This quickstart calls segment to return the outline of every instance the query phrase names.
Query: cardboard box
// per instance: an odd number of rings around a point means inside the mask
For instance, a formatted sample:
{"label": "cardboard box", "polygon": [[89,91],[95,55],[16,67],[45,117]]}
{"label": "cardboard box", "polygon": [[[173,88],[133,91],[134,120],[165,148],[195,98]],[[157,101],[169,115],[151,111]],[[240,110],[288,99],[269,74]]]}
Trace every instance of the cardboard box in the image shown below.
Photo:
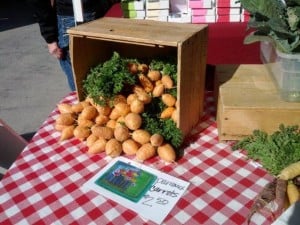
{"label": "cardboard box", "polygon": [[185,23],[191,23],[191,14],[189,13],[177,13],[175,14],[169,14],[168,18],[168,22],[172,22]]}
{"label": "cardboard box", "polygon": [[207,9],[205,8],[201,8],[203,9],[199,8],[199,9],[195,8],[191,9],[193,17],[194,16],[215,16],[216,14],[216,8],[214,7],[212,8]]}
{"label": "cardboard box", "polygon": [[216,16],[214,15],[210,15],[198,16],[194,16],[193,14],[192,19],[192,23],[212,23],[216,22]]}
{"label": "cardboard box", "polygon": [[212,8],[214,6],[213,1],[201,0],[189,0],[189,8]]}
{"label": "cardboard box", "polygon": [[230,14],[226,15],[217,15],[216,20],[216,22],[240,22],[241,20],[241,16],[239,15]]}
{"label": "cardboard box", "polygon": [[145,8],[145,2],[142,0],[138,1],[134,1],[126,2],[121,1],[121,9],[124,10],[144,10]]}
{"label": "cardboard box", "polygon": [[250,64],[248,65],[240,65],[230,80],[220,86],[217,113],[217,122],[219,139],[220,141],[231,140],[239,140],[253,133],[253,131],[257,129],[262,130],[270,134],[278,130],[280,124],[289,125],[295,125],[300,124],[300,103],[290,103],[282,100],[270,73],[264,64]]}
{"label": "cardboard box", "polygon": [[149,10],[167,9],[171,8],[170,7],[169,3],[170,4],[169,0],[146,0],[146,9]]}
{"label": "cardboard box", "polygon": [[239,7],[217,7],[216,9],[216,13],[219,15],[240,15],[241,13],[241,8]]}
{"label": "cardboard box", "polygon": [[124,10],[123,13],[124,18],[140,19],[144,19],[146,17],[146,13],[145,10]]}
{"label": "cardboard box", "polygon": [[216,0],[216,7],[241,7],[241,3],[235,0]]}
{"label": "cardboard box", "polygon": [[167,9],[156,9],[158,10],[152,9],[154,10],[146,10],[146,17],[167,17],[169,14],[169,10]]}
{"label": "cardboard box", "polygon": [[168,16],[148,16],[144,19],[148,20],[161,21],[167,22],[168,20]]}
{"label": "cardboard box", "polygon": [[177,125],[182,131],[185,137],[196,124],[197,124],[203,112],[205,81],[205,74],[207,50],[207,44],[208,28],[206,24],[200,25],[164,22],[148,20],[134,20],[122,18],[115,18],[105,17],[94,21],[74,27],[68,30],[70,37],[70,52],[78,97],[79,101],[84,99],[83,80],[85,80],[90,68],[106,61],[111,58],[113,52],[116,51],[123,57],[136,58],[143,58],[146,56],[152,59],[160,56],[169,55],[174,55],[177,59],[177,84],[178,94],[177,98],[179,106],[179,120]]}
{"label": "cardboard box", "polygon": [[242,8],[241,17],[241,22],[248,22],[250,18],[250,13],[247,11],[243,9]]}

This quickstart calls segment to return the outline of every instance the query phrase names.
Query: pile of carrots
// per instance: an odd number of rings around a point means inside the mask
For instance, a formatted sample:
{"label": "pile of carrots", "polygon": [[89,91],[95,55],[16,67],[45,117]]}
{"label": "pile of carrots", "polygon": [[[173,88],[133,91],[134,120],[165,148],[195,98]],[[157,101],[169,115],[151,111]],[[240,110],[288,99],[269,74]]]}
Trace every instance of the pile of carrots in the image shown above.
{"label": "pile of carrots", "polygon": [[278,179],[284,180],[286,183],[286,192],[288,199],[288,204],[287,206],[291,205],[298,201],[300,201],[300,161],[292,164],[282,170],[278,177]]}
{"label": "pile of carrots", "polygon": [[261,212],[267,208],[268,203],[276,203],[277,206],[275,210],[271,211],[274,220],[286,209],[291,205],[300,200],[300,161],[293,163],[288,166],[281,171],[277,177],[273,179],[270,183],[268,183],[257,197],[254,202],[248,216],[248,224],[250,224],[252,215],[257,212]]}
{"label": "pile of carrots", "polygon": [[152,97],[160,97],[166,108],[161,112],[160,119],[171,119],[176,123],[177,121],[176,98],[163,90],[174,88],[174,83],[170,76],[166,75],[162,75],[160,71],[149,70],[147,65],[130,64],[128,67],[130,71],[133,70],[138,74],[139,85],[135,85],[132,89],[132,93],[125,95],[121,94],[115,97],[105,105],[96,104],[92,98],[86,96],[86,99],[75,104],[70,104],[62,103],[57,105],[60,113],[55,122],[55,129],[61,132],[60,141],[74,137],[84,141],[88,147],[88,153],[95,154],[105,152],[107,156],[116,157],[122,154],[131,155],[135,155],[136,160],[143,161],[151,158],[158,154],[161,159],[167,162],[174,162],[176,159],[176,154],[173,146],[165,141],[163,136],[157,133],[151,135],[148,131],[141,128],[142,122],[141,112],[143,113],[145,104],[151,103]]}

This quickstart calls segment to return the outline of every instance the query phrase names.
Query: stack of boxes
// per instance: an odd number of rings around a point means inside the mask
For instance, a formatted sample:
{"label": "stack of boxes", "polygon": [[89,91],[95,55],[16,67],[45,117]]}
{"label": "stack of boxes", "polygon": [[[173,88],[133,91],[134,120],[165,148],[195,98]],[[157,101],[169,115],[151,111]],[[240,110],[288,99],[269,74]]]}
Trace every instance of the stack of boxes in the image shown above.
{"label": "stack of boxes", "polygon": [[125,0],[121,2],[124,18],[148,19],[173,22],[192,23],[204,23],[227,22],[247,22],[251,16],[241,7],[241,3],[234,0],[138,0]]}
{"label": "stack of boxes", "polygon": [[154,20],[167,21],[169,15],[170,9],[170,4],[169,0],[123,0],[125,1],[121,1],[121,6],[123,13],[124,18],[139,19],[145,19]]}
{"label": "stack of boxes", "polygon": [[189,0],[189,7],[191,11],[192,17],[192,23],[214,23],[216,20],[216,15],[215,0]]}
{"label": "stack of boxes", "polygon": [[169,0],[145,0],[146,12],[146,19],[162,21],[167,21],[170,9],[170,4]]}
{"label": "stack of boxes", "polygon": [[241,22],[248,22],[250,18],[250,13],[244,9],[242,9],[241,14]]}
{"label": "stack of boxes", "polygon": [[171,22],[192,23],[191,22],[191,12],[188,6],[188,0],[170,0],[170,12],[168,17],[168,21]]}
{"label": "stack of boxes", "polygon": [[121,1],[121,6],[123,14],[123,15],[125,18],[138,19],[144,19],[146,18],[146,14],[144,0],[135,0],[133,1]]}
{"label": "stack of boxes", "polygon": [[241,4],[235,0],[216,0],[216,11],[217,17],[216,22],[240,22],[241,20]]}

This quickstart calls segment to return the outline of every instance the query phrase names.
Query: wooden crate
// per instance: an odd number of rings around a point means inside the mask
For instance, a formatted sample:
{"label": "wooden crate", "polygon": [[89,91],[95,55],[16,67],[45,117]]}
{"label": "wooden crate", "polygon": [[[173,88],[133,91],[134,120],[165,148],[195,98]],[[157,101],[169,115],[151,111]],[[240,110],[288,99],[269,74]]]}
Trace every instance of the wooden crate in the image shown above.
{"label": "wooden crate", "polygon": [[219,90],[220,86],[232,78],[233,75],[238,68],[240,66],[237,64],[220,64],[215,66],[214,78],[213,87],[213,93],[215,101],[215,106],[217,107],[218,102]]}
{"label": "wooden crate", "polygon": [[300,125],[300,103],[292,103],[283,101],[280,97],[279,92],[271,75],[263,64],[240,65],[231,79],[219,87],[219,93],[217,115],[217,120],[219,139],[220,141],[229,140],[239,140],[253,133],[253,130],[258,129],[262,130],[270,134],[277,130],[278,130],[280,124],[289,125]]}
{"label": "wooden crate", "polygon": [[79,100],[83,100],[84,96],[82,81],[85,79],[90,68],[111,58],[113,52],[116,51],[123,57],[136,58],[153,58],[171,55],[177,57],[178,81],[178,94],[177,99],[179,103],[179,117],[178,126],[183,132],[185,136],[197,123],[203,111],[206,60],[207,50],[207,35],[208,30],[207,25],[172,23],[148,20],[135,20],[123,18],[113,18],[105,17],[70,29],[68,32],[70,36],[70,50],[76,87]]}

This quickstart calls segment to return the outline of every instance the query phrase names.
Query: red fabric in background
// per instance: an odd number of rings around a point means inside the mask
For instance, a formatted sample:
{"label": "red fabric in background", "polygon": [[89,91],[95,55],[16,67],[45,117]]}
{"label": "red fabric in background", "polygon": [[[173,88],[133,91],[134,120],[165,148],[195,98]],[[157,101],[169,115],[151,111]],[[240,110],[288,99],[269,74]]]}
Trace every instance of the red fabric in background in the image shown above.
{"label": "red fabric in background", "polygon": [[122,10],[120,4],[121,3],[118,3],[114,4],[106,14],[105,16],[108,17],[122,17],[123,15]]}
{"label": "red fabric in background", "polygon": [[261,63],[259,47],[260,45],[258,42],[253,44],[243,44],[243,41],[246,35],[247,27],[247,22],[233,22],[231,23],[212,23],[208,24],[209,28],[208,44],[208,48],[207,63],[210,64],[257,64]]}
{"label": "red fabric in background", "polygon": [[[259,43],[257,43],[246,45],[242,43],[246,34],[247,22],[233,22],[231,23],[227,22],[225,23],[208,23],[208,41],[207,64],[215,65],[220,64],[257,64],[261,63],[259,51]],[[105,16],[108,17],[122,17],[122,11],[119,3],[112,6]]]}

